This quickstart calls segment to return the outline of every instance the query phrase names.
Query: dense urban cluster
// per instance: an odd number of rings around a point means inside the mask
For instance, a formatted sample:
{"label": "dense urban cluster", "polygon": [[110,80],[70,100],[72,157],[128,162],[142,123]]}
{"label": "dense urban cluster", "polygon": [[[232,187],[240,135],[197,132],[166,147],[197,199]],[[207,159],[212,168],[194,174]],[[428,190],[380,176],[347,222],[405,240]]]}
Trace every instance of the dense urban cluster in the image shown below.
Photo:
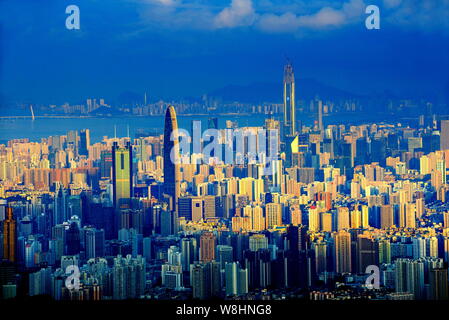
{"label": "dense urban cluster", "polygon": [[[283,121],[267,118],[262,128],[243,128],[252,132],[262,129],[278,130],[280,143],[269,174],[263,168],[268,164],[249,160],[249,137],[245,138],[244,164],[227,164],[213,154],[183,154],[192,161],[177,163],[170,160],[170,152],[179,152],[178,138],[171,135],[178,127],[174,106],[166,106],[164,133],[156,136],[105,138],[99,143],[91,143],[89,129],[43,138],[38,143],[18,138],[0,146],[0,220],[2,224],[0,281],[2,298],[46,295],[59,300],[155,299],[287,299],[298,298],[315,300],[336,299],[411,299],[448,300],[449,218],[447,171],[449,164],[449,121],[440,116],[423,115],[418,126],[412,127],[393,122],[350,125],[323,125],[323,103],[316,100],[317,120],[313,126],[301,125],[296,118],[294,78],[291,64],[285,67]],[[378,267],[380,287],[365,282],[370,274],[365,271],[371,266]],[[219,128],[217,118],[210,118],[207,127],[221,131],[238,127],[237,123],[228,121],[225,128]],[[206,142],[198,141],[204,149]]]}

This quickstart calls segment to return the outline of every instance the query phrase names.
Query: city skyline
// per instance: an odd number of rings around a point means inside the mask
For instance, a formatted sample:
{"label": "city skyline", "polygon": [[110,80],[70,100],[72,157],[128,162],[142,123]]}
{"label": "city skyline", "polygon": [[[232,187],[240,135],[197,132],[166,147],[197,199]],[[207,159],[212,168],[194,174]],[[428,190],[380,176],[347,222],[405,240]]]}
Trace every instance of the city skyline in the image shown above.
{"label": "city skyline", "polygon": [[[90,130],[70,131],[63,137],[52,136],[37,143],[20,140],[8,141],[9,148],[1,145],[0,191],[3,226],[3,253],[2,270],[15,266],[20,275],[30,272],[29,296],[49,294],[56,300],[121,300],[156,294],[161,289],[190,298],[203,300],[216,297],[261,299],[264,295],[275,299],[278,291],[296,298],[315,300],[341,298],[395,300],[446,300],[448,295],[449,209],[447,205],[449,190],[447,183],[447,119],[436,122],[423,121],[416,129],[395,124],[344,126],[322,125],[318,119],[312,127],[305,125],[281,138],[283,145],[272,173],[261,170],[266,165],[247,162],[243,165],[224,164],[219,154],[212,150],[213,163],[209,163],[208,156],[189,152],[188,156],[201,162],[173,162],[180,151],[178,145],[176,112],[173,106],[167,106],[163,134],[145,137],[105,138],[100,142],[90,144]],[[8,169],[19,165],[18,158],[12,162],[7,155],[13,150],[14,158],[23,156],[17,150],[26,150],[32,158],[39,159],[31,153],[38,146],[42,157],[39,165],[26,168],[22,177]],[[19,210],[27,200],[11,196],[17,187],[34,195],[29,205],[30,213],[25,215]],[[323,281],[338,281],[342,275],[346,284],[356,285],[352,291],[344,292],[323,285]],[[161,269],[161,285],[147,286],[145,279],[159,277],[148,273],[149,266]],[[364,281],[370,267],[384,275],[374,282],[375,292]],[[50,215],[44,213],[38,218],[33,213],[46,197],[55,198],[49,204]],[[70,282],[72,275],[63,268],[74,268],[85,275],[78,288]],[[16,296],[18,282],[3,283],[3,298]],[[238,129],[233,122],[226,122],[226,129],[221,128],[215,118],[210,118],[208,127],[220,131]],[[112,274],[112,286],[98,280],[99,270]],[[45,287],[61,278],[66,280],[58,292]],[[282,126],[273,119],[266,119],[265,128],[280,130]],[[39,220],[36,231],[44,234],[34,234],[28,226],[33,219]],[[46,223],[53,225],[50,237],[45,241]],[[249,135],[244,152],[249,157]],[[263,128],[246,127],[247,133]],[[48,252],[41,246],[49,240]],[[261,287],[268,291],[260,296]],[[164,251],[168,256],[158,258]],[[322,115],[318,106],[317,117]]]}
{"label": "city skyline", "polygon": [[362,0],[320,1],[290,0],[117,0],[107,5],[102,1],[82,0],[50,2],[46,5],[29,0],[21,2],[6,0],[1,3],[2,29],[0,109],[0,302],[52,302],[54,306],[74,301],[79,308],[92,302],[118,305],[122,302],[160,307],[166,315],[226,316],[271,315],[276,318],[291,304],[296,311],[309,304],[319,311],[322,301],[350,301],[354,305],[405,300],[441,302],[442,312],[449,297],[449,84],[449,5],[447,1]]}

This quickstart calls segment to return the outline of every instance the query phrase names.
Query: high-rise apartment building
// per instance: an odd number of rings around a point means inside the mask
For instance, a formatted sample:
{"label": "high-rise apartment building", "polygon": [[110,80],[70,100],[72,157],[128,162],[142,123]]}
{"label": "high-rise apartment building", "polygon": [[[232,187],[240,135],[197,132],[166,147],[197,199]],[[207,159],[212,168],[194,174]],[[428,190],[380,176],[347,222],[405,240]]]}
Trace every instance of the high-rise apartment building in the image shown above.
{"label": "high-rise apartment building", "polygon": [[215,235],[211,232],[205,232],[201,235],[200,240],[200,261],[205,262],[209,262],[215,260],[215,247],[216,239]]}
{"label": "high-rise apartment building", "polygon": [[282,205],[278,203],[268,203],[267,205],[266,203],[265,211],[267,228],[273,228],[274,226],[278,226],[282,225]]}
{"label": "high-rise apartment building", "polygon": [[350,233],[344,230],[341,230],[336,234],[334,239],[335,243],[335,269],[337,273],[352,273],[352,265],[351,237]]}

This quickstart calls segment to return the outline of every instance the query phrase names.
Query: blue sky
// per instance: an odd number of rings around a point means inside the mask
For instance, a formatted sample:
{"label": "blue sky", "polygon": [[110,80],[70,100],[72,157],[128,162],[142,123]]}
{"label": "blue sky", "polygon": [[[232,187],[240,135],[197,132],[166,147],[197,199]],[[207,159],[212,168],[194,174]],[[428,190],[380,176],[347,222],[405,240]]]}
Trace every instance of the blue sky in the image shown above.
{"label": "blue sky", "polygon": [[[387,90],[406,96],[437,95],[449,92],[449,0],[242,0],[19,0],[3,0],[0,5],[1,40],[0,55],[0,93],[3,97],[2,101],[18,101],[38,103],[75,103],[89,97],[103,97],[114,100],[123,91],[143,92],[147,91],[150,97],[171,98],[200,95],[229,84],[243,84],[281,81],[283,65],[287,56],[292,60],[297,78],[313,78],[324,83],[356,93],[373,94]],[[381,30],[367,30],[365,26],[365,7],[373,3],[380,7]],[[67,30],[65,7],[71,4],[80,6],[81,30]]]}

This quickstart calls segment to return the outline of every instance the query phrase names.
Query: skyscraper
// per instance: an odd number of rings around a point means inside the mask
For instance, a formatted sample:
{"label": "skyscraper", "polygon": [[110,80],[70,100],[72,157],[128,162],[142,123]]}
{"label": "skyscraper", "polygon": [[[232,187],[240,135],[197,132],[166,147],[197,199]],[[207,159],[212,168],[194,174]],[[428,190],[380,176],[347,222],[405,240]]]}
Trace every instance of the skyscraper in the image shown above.
{"label": "skyscraper", "polygon": [[13,209],[10,207],[6,207],[6,218],[3,222],[3,258],[12,262],[16,262],[16,222],[13,216]]}
{"label": "skyscraper", "polygon": [[225,264],[233,262],[233,247],[229,245],[217,245],[216,249],[217,253],[217,255],[216,259],[220,264],[221,269],[225,269]]}
{"label": "skyscraper", "polygon": [[336,267],[335,269],[337,273],[348,273],[352,272],[352,267],[351,261],[352,263],[351,250],[351,237],[349,232],[342,230],[335,235],[335,261]]}
{"label": "skyscraper", "polygon": [[98,230],[94,228],[88,228],[85,232],[85,244],[86,258],[91,259],[91,258],[100,257],[104,256],[104,245],[105,239],[104,230]]}
{"label": "skyscraper", "polygon": [[225,268],[225,279],[226,295],[230,296],[242,294],[246,294],[248,291],[248,272],[246,269],[242,269],[239,262],[233,262],[231,263],[226,263]]}
{"label": "skyscraper", "polygon": [[441,300],[446,301],[449,299],[448,278],[448,270],[445,268],[437,268],[430,270],[429,280],[430,284],[430,299],[435,300]]}
{"label": "skyscraper", "polygon": [[203,205],[204,219],[210,218],[214,218],[216,216],[215,207],[215,196],[204,196],[203,199]]}
{"label": "skyscraper", "polygon": [[56,184],[55,191],[54,203],[53,218],[53,222],[56,224],[61,224],[67,219],[66,193],[62,186],[59,182]]}
{"label": "skyscraper", "polygon": [[445,212],[444,214],[443,212],[443,227],[445,228],[449,228],[449,212]]}
{"label": "skyscraper", "polygon": [[205,262],[209,262],[215,260],[215,237],[213,233],[209,232],[205,232],[201,235],[200,240],[200,261]]}
{"label": "skyscraper", "polygon": [[73,221],[70,225],[70,226],[66,232],[66,254],[69,255],[74,255],[79,254],[80,250],[80,231],[77,223]]}
{"label": "skyscraper", "polygon": [[72,150],[76,153],[78,152],[78,139],[79,141],[78,131],[74,130],[72,130],[67,133],[67,137],[66,144],[67,148],[71,149]]}
{"label": "skyscraper", "polygon": [[252,251],[257,251],[260,249],[267,249],[268,247],[268,238],[264,237],[266,236],[262,234],[254,234],[249,237],[249,249]]}
{"label": "skyscraper", "polygon": [[296,128],[295,105],[295,84],[293,68],[290,62],[287,62],[284,68],[284,76],[283,80],[284,88],[284,136],[292,136],[296,134]]}
{"label": "skyscraper", "polygon": [[140,255],[133,259],[130,254],[125,257],[118,255],[114,260],[114,264],[112,272],[112,296],[114,300],[132,299],[139,297],[144,293],[145,285],[145,259]]}
{"label": "skyscraper", "polygon": [[381,227],[382,229],[386,229],[391,228],[394,224],[394,214],[393,207],[390,205],[382,205],[381,208]]}
{"label": "skyscraper", "polygon": [[420,260],[415,260],[400,258],[395,261],[395,286],[396,292],[401,293],[407,292],[413,294],[415,299],[422,299],[424,292],[424,263]]}
{"label": "skyscraper", "polygon": [[192,289],[192,297],[195,299],[205,299],[210,298],[210,285],[211,281],[210,276],[210,271],[207,264],[201,263],[191,264],[190,274],[190,278]]}
{"label": "skyscraper", "polygon": [[282,205],[278,203],[268,203],[265,208],[266,222],[267,228],[272,228],[275,226],[281,226],[282,224]]}
{"label": "skyscraper", "polygon": [[181,254],[183,272],[184,271],[189,271],[190,269],[190,265],[194,263],[194,261],[198,260],[197,239],[193,237],[184,237],[181,241],[181,248],[182,256]]}
{"label": "skyscraper", "polygon": [[319,100],[318,103],[318,128],[322,137],[324,134],[323,117],[323,105],[321,100]]}
{"label": "skyscraper", "polygon": [[377,245],[373,238],[367,234],[363,235],[358,235],[357,240],[357,255],[356,259],[357,263],[357,269],[359,273],[364,273],[367,267],[371,265],[378,265],[378,258],[376,255],[376,247]]}
{"label": "skyscraper", "polygon": [[166,111],[165,119],[163,148],[164,172],[164,183],[163,188],[164,194],[170,197],[172,202],[170,208],[176,211],[177,207],[177,202],[180,195],[180,178],[179,149],[178,128],[176,114],[175,110],[173,106],[169,106]]}
{"label": "skyscraper", "polygon": [[83,155],[88,156],[88,149],[90,145],[90,133],[89,129],[84,129],[80,131],[80,138],[79,151],[79,155]]}
{"label": "skyscraper", "polygon": [[440,150],[449,150],[449,120],[441,120],[440,142]]}
{"label": "skyscraper", "polygon": [[329,212],[325,212],[321,213],[321,219],[320,223],[321,231],[328,232],[332,232],[333,230],[333,214]]}
{"label": "skyscraper", "polygon": [[101,151],[100,160],[100,174],[101,178],[110,178],[111,176],[112,158],[112,153],[111,151],[103,150],[105,151]]}
{"label": "skyscraper", "polygon": [[316,206],[313,206],[309,209],[308,214],[308,220],[309,230],[313,232],[316,232],[320,230],[320,214]]}
{"label": "skyscraper", "polygon": [[128,142],[125,147],[119,147],[115,141],[112,148],[113,172],[113,194],[114,204],[117,209],[124,208],[129,208],[129,204],[132,196],[132,148],[130,143]]}
{"label": "skyscraper", "polygon": [[378,241],[378,258],[379,264],[388,263],[388,264],[391,263],[391,244],[389,239],[382,239]]}
{"label": "skyscraper", "polygon": [[349,208],[347,207],[338,207],[337,212],[337,230],[339,231],[345,229],[350,229],[350,219]]}
{"label": "skyscraper", "polygon": [[212,117],[208,119],[208,129],[218,129],[218,118],[214,117]]}

